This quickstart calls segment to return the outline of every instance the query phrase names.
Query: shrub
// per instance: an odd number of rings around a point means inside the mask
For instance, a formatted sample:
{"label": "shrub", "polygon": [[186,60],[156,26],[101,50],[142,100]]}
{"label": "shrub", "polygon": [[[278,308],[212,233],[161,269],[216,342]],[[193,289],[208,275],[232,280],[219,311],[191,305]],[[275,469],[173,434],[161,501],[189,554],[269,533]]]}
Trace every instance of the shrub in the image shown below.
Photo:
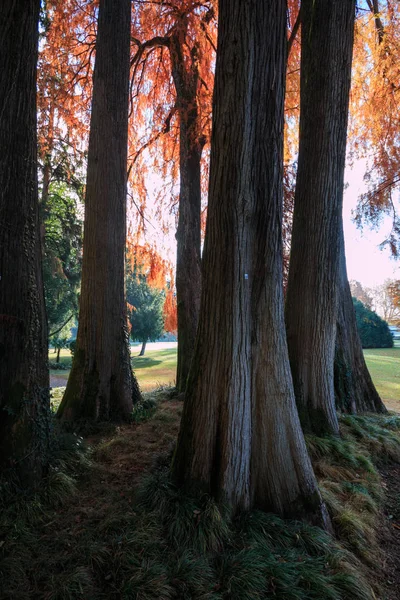
{"label": "shrub", "polygon": [[393,339],[388,324],[373,311],[369,309],[361,302],[353,297],[353,302],[356,314],[357,327],[363,348],[389,348],[393,347]]}

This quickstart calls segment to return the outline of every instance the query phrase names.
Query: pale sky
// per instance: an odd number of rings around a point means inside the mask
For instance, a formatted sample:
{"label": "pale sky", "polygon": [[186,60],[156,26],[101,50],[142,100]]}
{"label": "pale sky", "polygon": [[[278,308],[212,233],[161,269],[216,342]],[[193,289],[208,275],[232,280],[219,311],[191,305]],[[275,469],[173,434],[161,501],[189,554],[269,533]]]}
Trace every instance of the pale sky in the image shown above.
{"label": "pale sky", "polygon": [[[361,231],[356,227],[352,217],[352,212],[356,206],[359,195],[367,190],[363,178],[365,171],[365,161],[360,160],[351,168],[346,168],[345,179],[347,186],[344,193],[344,211],[343,211],[348,277],[361,282],[365,287],[373,287],[381,284],[387,279],[400,279],[400,260],[395,261],[391,258],[389,249],[380,250],[379,245],[386,237],[390,231],[390,218],[385,219],[378,231],[372,230],[367,226]],[[164,186],[161,176],[151,173],[147,182],[148,190],[147,216],[150,223],[146,222],[146,241],[155,245],[161,255],[175,263],[176,257],[175,218],[173,214],[169,214],[170,227],[168,233],[161,234],[159,224],[154,215],[154,202],[157,191]]]}
{"label": "pale sky", "polygon": [[400,279],[400,260],[393,260],[390,256],[390,250],[386,248],[382,250],[378,246],[386,237],[390,231],[390,218],[384,219],[378,231],[372,230],[366,225],[361,232],[352,220],[352,212],[356,206],[358,196],[367,190],[363,178],[365,170],[365,161],[358,161],[352,169],[348,168],[345,175],[345,180],[348,186],[344,194],[344,208],[343,212],[347,263],[348,274],[349,280],[357,280],[367,287],[373,287],[382,283],[387,279]]}

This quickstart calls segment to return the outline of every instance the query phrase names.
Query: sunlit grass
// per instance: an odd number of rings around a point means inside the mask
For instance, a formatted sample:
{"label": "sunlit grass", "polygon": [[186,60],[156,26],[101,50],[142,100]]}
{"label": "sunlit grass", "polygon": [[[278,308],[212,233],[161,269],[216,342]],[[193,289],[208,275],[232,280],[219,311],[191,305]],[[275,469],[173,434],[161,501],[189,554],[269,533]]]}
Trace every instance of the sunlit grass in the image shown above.
{"label": "sunlit grass", "polygon": [[175,347],[163,349],[149,349],[143,357],[137,356],[137,347],[132,350],[132,364],[140,386],[143,391],[148,391],[160,385],[174,385],[176,373],[177,355],[177,349]]}
{"label": "sunlit grass", "polygon": [[[143,391],[150,391],[160,386],[168,385],[173,386],[175,382],[177,358],[177,351],[176,344],[165,348],[163,344],[159,347],[149,344],[144,357],[138,357],[142,345],[136,345],[131,347],[132,364],[140,386]],[[69,375],[69,370],[50,370],[50,374],[53,378],[57,378],[54,387],[65,386]],[[72,359],[69,349],[62,349],[60,355],[60,362],[69,364]],[[54,363],[56,355],[51,349],[49,352],[49,360]]]}
{"label": "sunlit grass", "polygon": [[376,387],[384,402],[388,409],[400,412],[400,344],[396,347],[388,349],[370,349],[364,351],[367,364]]}
{"label": "sunlit grass", "polygon": [[[160,386],[174,385],[176,373],[177,353],[176,345],[168,347],[155,347],[149,344],[144,357],[138,357],[141,345],[136,345],[131,348],[132,364],[141,387],[143,391],[150,391]],[[376,387],[387,407],[391,410],[400,411],[400,344],[399,346],[389,349],[373,349],[365,350],[366,361]],[[49,374],[60,379],[57,383],[65,385],[69,374],[69,370],[51,370]],[[63,349],[60,354],[60,361],[66,363],[70,362],[72,357],[68,349]],[[55,354],[50,350],[49,357],[50,361],[55,361]]]}

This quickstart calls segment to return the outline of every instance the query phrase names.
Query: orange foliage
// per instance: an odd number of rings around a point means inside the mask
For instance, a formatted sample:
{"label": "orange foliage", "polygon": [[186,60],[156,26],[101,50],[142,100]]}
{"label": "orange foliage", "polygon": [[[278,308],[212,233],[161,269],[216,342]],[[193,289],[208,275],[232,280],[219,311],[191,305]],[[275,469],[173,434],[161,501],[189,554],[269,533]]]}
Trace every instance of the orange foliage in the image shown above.
{"label": "orange foliage", "polygon": [[[357,217],[360,224],[363,219],[377,224],[382,214],[392,215],[393,229],[386,242],[390,245],[393,254],[397,254],[399,250],[400,226],[394,193],[400,183],[400,4],[387,0],[376,4],[380,12],[374,15],[370,10],[360,11],[356,24],[350,128],[349,137],[353,158],[366,157],[368,162],[365,180],[368,184],[368,192],[360,198]],[[373,9],[373,2],[366,3]]]}
{"label": "orange foliage", "polygon": [[[146,275],[146,281],[152,287],[165,290],[165,301],[163,310],[165,320],[164,327],[166,332],[176,333],[177,329],[177,317],[176,294],[173,273],[173,268],[170,262],[162,258],[155,249],[148,244],[133,244],[130,240],[127,246],[127,260],[132,271],[136,269]],[[128,310],[132,310],[132,306],[128,304]]]}
{"label": "orange foliage", "polygon": [[[153,214],[158,218],[160,233],[169,227],[166,214],[176,215],[179,174],[179,129],[181,113],[173,77],[170,39],[174,35],[179,38],[182,50],[183,70],[189,78],[195,68],[198,72],[197,101],[201,126],[196,135],[204,139],[202,186],[204,202],[201,224],[205,223],[208,174],[211,104],[217,33],[217,0],[156,0],[148,1],[134,0],[132,4],[132,55],[129,142],[129,194],[138,211],[134,233],[130,233],[132,244],[137,244],[137,232],[145,229],[148,200],[152,195]],[[359,219],[378,220],[381,213],[393,213],[395,201],[393,191],[400,182],[400,4],[391,0],[359,2],[356,22],[349,132],[349,145],[352,158],[368,157],[369,192],[360,199]],[[46,4],[49,21],[41,40],[38,76],[38,105],[40,156],[43,161],[62,147],[75,156],[80,155],[86,148],[90,114],[97,3],[92,0],[48,0]],[[293,169],[297,154],[298,142],[300,56],[300,30],[298,26],[299,0],[288,0],[289,45],[285,113],[285,164],[292,176],[284,178],[288,196],[293,192]],[[393,233],[389,239],[393,252],[397,251],[396,241],[400,234],[400,225],[395,216]],[[153,172],[162,177],[163,186],[152,185]],[[373,5],[379,6],[379,15],[373,15]],[[154,282],[160,270],[155,268]]]}
{"label": "orange foliage", "polygon": [[[135,203],[144,213],[149,178],[154,171],[162,176],[164,183],[155,200],[160,207],[158,214],[162,223],[163,209],[172,205],[176,211],[177,199],[176,185],[179,180],[179,128],[183,107],[173,79],[174,64],[179,61],[185,81],[189,84],[194,72],[198,73],[197,84],[197,107],[199,115],[199,130],[192,134],[196,137],[191,143],[208,143],[210,138],[211,114],[216,38],[216,7],[211,0],[200,2],[196,0],[174,0],[167,2],[155,0],[151,3],[135,3],[132,37],[134,42],[134,51],[132,57],[131,89],[132,93],[131,114],[134,126],[130,127],[129,137],[130,143],[130,184]],[[203,171],[204,192],[207,186],[208,174],[206,165]],[[176,44],[172,41],[177,41],[181,56],[176,56]],[[206,147],[203,163],[207,164],[208,152]]]}
{"label": "orange foliage", "polygon": [[92,75],[96,34],[96,21],[95,17],[97,2],[89,0],[47,0],[46,5],[46,27],[40,46],[38,69],[38,129],[40,157],[49,156],[60,145],[66,147],[75,157],[86,149],[89,128],[92,85]]}

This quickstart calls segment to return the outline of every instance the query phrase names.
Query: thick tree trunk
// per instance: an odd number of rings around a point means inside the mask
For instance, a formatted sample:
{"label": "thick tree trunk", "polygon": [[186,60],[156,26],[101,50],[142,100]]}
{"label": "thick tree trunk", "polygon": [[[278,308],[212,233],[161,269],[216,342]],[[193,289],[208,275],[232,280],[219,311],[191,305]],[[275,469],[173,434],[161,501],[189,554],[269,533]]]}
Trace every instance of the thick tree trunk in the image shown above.
{"label": "thick tree trunk", "polygon": [[94,420],[128,420],[132,410],[132,403],[140,398],[139,388],[131,369],[124,287],[124,258],[126,238],[126,193],[128,104],[131,4],[130,0],[100,0],[99,17],[93,89],[93,100],[89,144],[84,231],[84,240],[79,325],[72,368],[64,397],[57,415],[68,420],[83,418]]}
{"label": "thick tree trunk", "polygon": [[0,72],[0,472],[14,466],[24,485],[36,485],[40,480],[47,460],[48,442],[49,385],[47,353],[47,332],[41,266],[37,174],[36,93],[36,78],[39,10],[39,0],[28,0],[21,2],[3,0],[0,4],[0,54],[2,61]]}
{"label": "thick tree trunk", "polygon": [[349,96],[355,7],[355,0],[302,0],[302,31],[300,141],[286,307],[287,339],[297,405],[304,430],[318,434],[331,433],[337,434],[339,429],[335,406],[333,365],[335,348],[341,219]]}
{"label": "thick tree trunk", "polygon": [[147,342],[147,340],[145,340],[142,342],[142,346],[140,351],[139,356],[144,356]]}
{"label": "thick tree trunk", "polygon": [[337,409],[342,412],[356,414],[362,412],[386,413],[387,411],[373,383],[365,361],[361,343],[357,328],[355,313],[347,275],[344,238],[342,226],[341,231],[339,289],[339,303],[337,319],[335,359],[334,366],[334,376],[336,403]]}
{"label": "thick tree trunk", "polygon": [[250,3],[239,0],[220,0],[219,33],[213,112],[213,130],[208,218],[203,263],[203,288],[197,342],[189,377],[178,443],[173,465],[173,476],[182,484],[199,486],[231,505],[234,511],[255,507],[324,523],[325,514],[307,452],[296,409],[286,345],[283,311],[281,231],[283,118],[285,67],[285,1],[257,0]]}
{"label": "thick tree trunk", "polygon": [[184,44],[187,25],[184,16],[182,26],[176,35],[171,36],[169,49],[171,57],[173,77],[176,91],[180,122],[180,179],[179,218],[176,236],[177,242],[176,286],[177,292],[178,350],[176,385],[179,392],[185,391],[190,366],[194,351],[199,314],[201,290],[201,161],[202,145],[200,119],[197,103],[197,88],[199,77],[197,67],[196,47],[193,48],[189,67],[185,64]]}

